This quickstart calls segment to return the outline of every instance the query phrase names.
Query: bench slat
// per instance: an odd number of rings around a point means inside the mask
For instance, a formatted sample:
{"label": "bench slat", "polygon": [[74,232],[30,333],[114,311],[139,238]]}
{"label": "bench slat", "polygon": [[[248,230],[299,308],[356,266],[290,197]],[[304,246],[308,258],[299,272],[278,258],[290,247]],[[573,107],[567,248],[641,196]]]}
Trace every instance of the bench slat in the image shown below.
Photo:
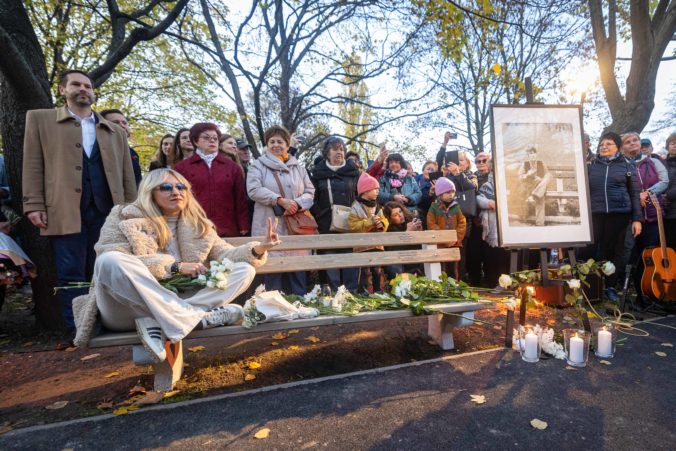
{"label": "bench slat", "polygon": [[[378,245],[393,246],[450,243],[457,241],[457,234],[455,230],[404,232],[370,233],[325,234],[319,235],[303,235],[281,236],[282,243],[273,250],[279,251],[317,249],[329,249],[352,248],[356,246],[367,246]],[[257,237],[228,237],[224,239],[233,246],[238,246],[253,241],[263,241],[265,237],[259,236]]]}
{"label": "bench slat", "polygon": [[348,254],[339,254],[296,256],[270,256],[266,264],[256,269],[258,274],[265,274],[285,272],[308,271],[319,269],[337,269],[349,267],[363,267],[399,264],[431,263],[456,261],[460,260],[460,248],[445,248],[441,249],[365,252]]}
{"label": "bench slat", "polygon": [[[267,323],[248,329],[241,326],[231,326],[195,331],[189,335],[187,339],[234,335],[292,329],[313,327],[325,325],[335,325],[410,317],[414,316],[410,309],[399,310],[364,312],[353,316],[329,315],[323,315],[315,318]],[[90,341],[89,346],[91,348],[139,344],[140,342],[135,332],[125,332],[105,334],[94,338]],[[430,305],[430,310],[453,313],[471,312],[494,307],[495,303],[489,302],[476,303],[472,302],[459,302],[455,303]]]}

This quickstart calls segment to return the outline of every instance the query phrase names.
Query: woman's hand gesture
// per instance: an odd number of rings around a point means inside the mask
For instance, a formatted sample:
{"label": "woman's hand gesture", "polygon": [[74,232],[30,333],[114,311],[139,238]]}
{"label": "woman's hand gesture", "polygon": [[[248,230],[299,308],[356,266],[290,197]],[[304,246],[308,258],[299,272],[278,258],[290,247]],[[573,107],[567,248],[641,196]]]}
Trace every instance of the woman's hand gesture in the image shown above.
{"label": "woman's hand gesture", "polygon": [[266,236],[264,241],[258,245],[254,247],[255,254],[261,255],[270,249],[282,243],[277,232],[278,222],[278,218],[268,218],[268,224]]}

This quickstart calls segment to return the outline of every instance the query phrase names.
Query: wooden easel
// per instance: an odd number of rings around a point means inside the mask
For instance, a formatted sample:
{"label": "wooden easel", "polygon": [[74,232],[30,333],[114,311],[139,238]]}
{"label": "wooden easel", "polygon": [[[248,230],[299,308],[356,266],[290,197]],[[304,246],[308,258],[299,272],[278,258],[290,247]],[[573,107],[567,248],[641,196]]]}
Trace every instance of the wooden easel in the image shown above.
{"label": "wooden easel", "polygon": [[[528,266],[527,252],[532,249],[527,248],[510,248],[510,274],[523,269]],[[550,254],[551,248],[539,248],[540,266],[543,287],[549,286],[551,282],[548,276],[548,258]],[[505,343],[505,347],[512,348],[512,342],[514,323],[514,311],[507,311],[507,317]],[[532,81],[530,77],[526,77],[525,84],[527,104],[534,104]],[[526,316],[526,302],[520,302],[519,321],[519,325],[525,326]],[[558,249],[565,249],[570,265],[576,266],[575,248],[571,247]],[[583,321],[583,326],[586,331],[591,332],[591,327],[588,316],[584,314]],[[521,264],[519,266],[519,255],[521,254]]]}

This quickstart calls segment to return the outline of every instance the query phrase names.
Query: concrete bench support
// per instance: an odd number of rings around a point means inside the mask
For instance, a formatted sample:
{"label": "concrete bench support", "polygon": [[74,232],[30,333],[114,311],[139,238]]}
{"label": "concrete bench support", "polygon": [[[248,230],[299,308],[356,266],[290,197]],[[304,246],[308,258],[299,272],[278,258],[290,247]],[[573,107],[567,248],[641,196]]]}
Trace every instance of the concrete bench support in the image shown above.
{"label": "concrete bench support", "polygon": [[460,316],[438,313],[428,317],[428,334],[432,340],[444,350],[449,350],[454,349],[454,341],[452,332],[454,328],[472,324],[474,317],[474,311],[462,313],[462,317]]}
{"label": "concrete bench support", "polygon": [[182,375],[184,363],[183,360],[183,341],[175,344],[167,343],[166,345],[167,357],[165,361],[158,363],[154,362],[145,348],[140,345],[133,346],[133,360],[136,365],[152,365],[154,374],[154,390],[162,392],[172,390],[175,383],[179,380]]}

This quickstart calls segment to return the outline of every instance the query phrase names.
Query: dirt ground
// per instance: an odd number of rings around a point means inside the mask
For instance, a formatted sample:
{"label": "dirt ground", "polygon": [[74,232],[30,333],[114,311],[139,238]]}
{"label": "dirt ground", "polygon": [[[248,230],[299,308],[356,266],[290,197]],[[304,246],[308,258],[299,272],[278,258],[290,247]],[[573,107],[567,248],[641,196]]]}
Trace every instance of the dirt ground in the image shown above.
{"label": "dirt ground", "polygon": [[[176,387],[178,391],[160,401],[165,403],[319,377],[504,346],[506,309],[500,308],[478,312],[476,317],[491,324],[479,323],[455,330],[456,350],[442,351],[427,338],[427,318],[423,317],[348,325],[318,327],[293,331],[281,337],[270,332],[243,336],[187,340],[184,345],[186,366],[183,377]],[[30,299],[13,292],[9,294],[0,319],[0,433],[13,429],[112,412],[120,413],[152,390],[152,367],[133,365],[130,346],[98,349],[79,349],[68,352],[54,350],[58,336],[38,333],[33,325]],[[548,324],[559,330],[571,326],[574,314],[568,309],[540,307],[528,311],[528,323]]]}

